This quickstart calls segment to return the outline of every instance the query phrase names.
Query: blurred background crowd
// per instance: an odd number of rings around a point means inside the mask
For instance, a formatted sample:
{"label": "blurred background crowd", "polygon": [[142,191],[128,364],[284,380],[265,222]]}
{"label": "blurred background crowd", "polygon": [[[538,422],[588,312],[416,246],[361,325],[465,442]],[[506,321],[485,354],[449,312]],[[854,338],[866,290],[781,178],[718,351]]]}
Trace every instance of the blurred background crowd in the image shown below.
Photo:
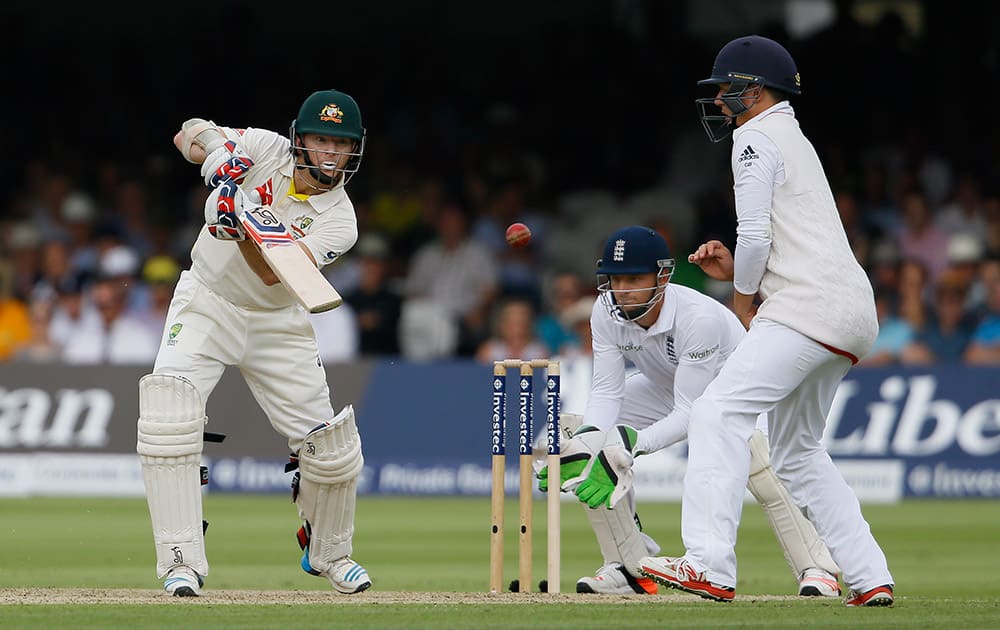
{"label": "blurred background crowd", "polygon": [[[882,328],[868,365],[1000,364],[1000,161],[992,116],[1000,49],[989,27],[999,10],[991,3],[768,1],[759,3],[586,0],[570,3],[505,2],[505,8],[444,0],[411,7],[378,1],[320,16],[323,32],[268,21],[272,5],[221,3],[213,8],[181,2],[139,32],[126,4],[108,3],[100,20],[69,2],[50,12],[15,2],[0,10],[8,29],[4,57],[24,60],[9,68],[8,85],[24,86],[7,105],[0,224],[0,360],[14,362],[151,363],[164,330],[167,305],[202,223],[206,191],[197,171],[172,148],[171,137],[185,119],[196,115],[233,127],[262,127],[285,133],[301,101],[314,89],[338,88],[355,96],[367,121],[368,141],[361,170],[348,187],[361,224],[358,245],[325,273],[346,298],[345,307],[312,318],[324,360],[333,362],[374,355],[420,360],[585,357],[590,350],[588,319],[596,294],[594,265],[607,234],[627,224],[647,224],[664,233],[678,264],[673,280],[727,301],[732,287],[713,283],[685,262],[687,254],[709,237],[734,245],[735,229],[728,142],[712,145],[700,127],[693,104],[719,45],[751,31],[779,40],[791,50],[802,74],[803,96],[791,103],[824,162],[849,239],[874,284]],[[214,69],[227,45],[241,48],[239,79],[220,81]],[[514,220],[529,224],[535,237],[525,249],[505,246],[504,229]],[[263,28],[274,43],[261,47],[246,34]],[[230,40],[211,31],[220,17]],[[45,59],[25,52],[51,47]]]}

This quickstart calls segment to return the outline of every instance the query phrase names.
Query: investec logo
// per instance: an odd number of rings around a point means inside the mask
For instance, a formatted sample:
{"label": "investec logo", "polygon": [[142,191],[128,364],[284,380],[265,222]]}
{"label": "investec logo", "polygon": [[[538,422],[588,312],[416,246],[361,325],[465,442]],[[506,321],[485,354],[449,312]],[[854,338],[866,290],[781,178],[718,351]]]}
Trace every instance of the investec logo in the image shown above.
{"label": "investec logo", "polygon": [[865,403],[866,421],[846,432],[840,428],[848,401],[858,393],[858,382],[846,380],[841,383],[828,416],[823,441],[831,455],[900,456],[918,457],[938,455],[956,446],[965,454],[977,457],[990,457],[1000,453],[1000,399],[981,399],[963,411],[955,401],[935,398],[937,379],[934,375],[916,375],[911,377],[891,376],[883,380],[878,390],[880,399]]}
{"label": "investec logo", "polygon": [[492,397],[492,455],[500,455],[504,454],[504,429],[501,415],[501,411],[504,405],[504,400],[503,383],[501,379],[495,378],[493,386],[494,389]]}
{"label": "investec logo", "polygon": [[103,389],[61,389],[52,394],[39,388],[21,388],[8,390],[0,387],[0,448],[74,447],[95,448],[105,447],[109,442],[108,428],[114,407],[114,400],[111,393]]}

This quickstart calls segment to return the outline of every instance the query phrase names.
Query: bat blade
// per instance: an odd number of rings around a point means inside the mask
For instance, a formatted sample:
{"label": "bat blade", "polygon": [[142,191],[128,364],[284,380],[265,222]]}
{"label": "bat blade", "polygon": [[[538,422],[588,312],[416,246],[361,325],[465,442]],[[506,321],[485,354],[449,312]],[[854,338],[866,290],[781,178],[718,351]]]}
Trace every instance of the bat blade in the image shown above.
{"label": "bat blade", "polygon": [[296,243],[294,238],[272,212],[269,206],[264,206],[245,212],[240,219],[248,237],[256,242],[265,260],[289,292],[294,297],[311,313],[320,313],[334,309],[343,303],[342,297],[323,275],[302,248]]}

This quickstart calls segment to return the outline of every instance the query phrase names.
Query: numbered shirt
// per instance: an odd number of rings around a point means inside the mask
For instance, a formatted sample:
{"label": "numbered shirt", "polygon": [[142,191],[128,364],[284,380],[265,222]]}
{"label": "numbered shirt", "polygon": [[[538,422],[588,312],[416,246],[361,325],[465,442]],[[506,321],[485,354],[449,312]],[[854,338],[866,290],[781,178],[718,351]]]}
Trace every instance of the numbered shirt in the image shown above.
{"label": "numbered shirt", "polygon": [[[670,284],[666,288],[661,312],[655,324],[647,330],[634,323],[612,316],[602,300],[597,300],[591,316],[594,362],[593,384],[582,422],[605,429],[630,419],[619,417],[625,390],[626,363],[630,362],[653,383],[661,387],[670,406],[662,420],[656,423],[681,422],[686,426],[691,406],[721,369],[725,361],[745,334],[744,329],[732,311],[716,300],[689,288]],[[667,445],[659,438],[655,424],[643,438],[645,451],[651,452]]]}
{"label": "numbered shirt", "polygon": [[[265,204],[269,204],[273,213],[295,237],[305,244],[321,267],[335,261],[354,245],[358,235],[357,220],[353,206],[343,186],[315,196],[289,195],[295,166],[288,139],[272,131],[249,128],[245,130],[221,128],[224,133],[250,155],[254,163],[242,185],[245,191],[256,189]],[[238,306],[260,309],[276,309],[295,304],[295,300],[281,284],[266,286],[247,264],[235,243],[214,239],[206,228],[202,229],[192,251],[192,273],[213,291]]]}

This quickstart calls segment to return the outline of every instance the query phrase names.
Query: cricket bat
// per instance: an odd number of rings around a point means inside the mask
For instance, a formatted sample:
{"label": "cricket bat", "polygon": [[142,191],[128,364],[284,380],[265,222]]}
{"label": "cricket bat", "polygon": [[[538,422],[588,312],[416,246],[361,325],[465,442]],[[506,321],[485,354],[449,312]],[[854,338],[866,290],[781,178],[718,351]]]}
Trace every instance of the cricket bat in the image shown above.
{"label": "cricket bat", "polygon": [[247,237],[256,242],[265,260],[289,292],[294,297],[311,313],[319,313],[331,310],[341,305],[343,301],[341,296],[297,243],[292,235],[272,211],[270,207],[266,205],[246,211],[240,218]]}

